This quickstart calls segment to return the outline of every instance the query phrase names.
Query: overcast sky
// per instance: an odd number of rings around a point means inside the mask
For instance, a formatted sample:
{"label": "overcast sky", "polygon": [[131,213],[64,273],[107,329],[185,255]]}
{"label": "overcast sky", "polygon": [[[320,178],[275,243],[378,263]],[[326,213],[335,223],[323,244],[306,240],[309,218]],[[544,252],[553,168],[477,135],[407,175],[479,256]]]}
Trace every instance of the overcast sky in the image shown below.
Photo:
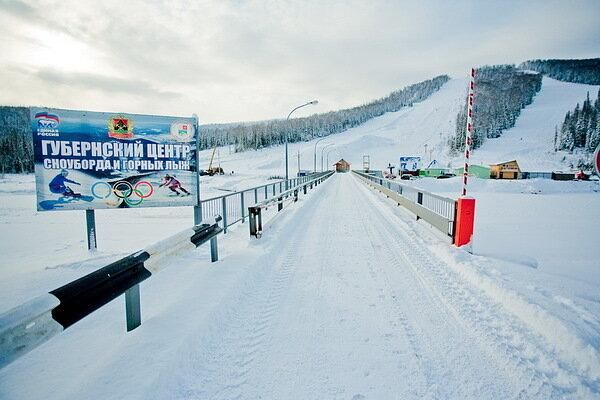
{"label": "overcast sky", "polygon": [[313,99],[319,99],[319,105],[299,111],[295,116],[324,112],[361,104],[413,83],[441,74],[463,77],[472,65],[515,63],[534,58],[591,58],[600,56],[600,1],[349,1],[154,1],[42,1],[0,0],[0,104],[19,105],[43,105],[49,107],[186,116],[196,112],[203,123],[285,118],[292,107]]}

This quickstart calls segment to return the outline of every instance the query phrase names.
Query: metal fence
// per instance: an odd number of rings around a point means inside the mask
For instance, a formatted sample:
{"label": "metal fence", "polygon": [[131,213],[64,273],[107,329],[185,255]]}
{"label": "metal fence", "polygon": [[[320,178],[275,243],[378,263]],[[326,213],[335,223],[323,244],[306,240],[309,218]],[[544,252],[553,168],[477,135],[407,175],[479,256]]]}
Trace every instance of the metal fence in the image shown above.
{"label": "metal fence", "polygon": [[208,220],[218,215],[223,218],[223,225],[224,233],[226,233],[228,227],[241,221],[244,222],[247,217],[247,207],[276,196],[286,191],[287,189],[292,188],[325,175],[329,172],[321,172],[312,174],[305,176],[289,179],[286,186],[286,181],[282,180],[275,182],[216,197],[201,200],[202,220]]}
{"label": "metal fence", "polygon": [[141,313],[139,284],[169,265],[165,261],[185,251],[194,249],[209,241],[211,245],[211,261],[218,261],[217,236],[223,229],[219,226],[220,218],[216,218],[212,225],[207,224],[197,225],[162,240],[49,292],[41,295],[0,315],[0,369],[66,329],[121,295],[125,294],[125,308],[127,331],[131,331],[141,325]]}
{"label": "metal fence", "polygon": [[290,185],[288,190],[280,193],[279,194],[254,203],[248,207],[248,212],[250,235],[252,237],[260,238],[262,234],[262,209],[276,203],[278,212],[282,210],[285,203],[290,201],[294,202],[298,201],[300,191],[301,189],[304,195],[307,195],[307,190],[317,186],[331,176],[335,172],[331,171],[310,175],[308,180],[302,180],[296,181],[294,186]]}
{"label": "metal fence", "polygon": [[362,180],[381,191],[415,214],[418,219],[422,218],[436,228],[449,236],[454,237],[454,225],[456,217],[456,200],[438,195],[405,184],[371,175],[357,171],[351,171]]}

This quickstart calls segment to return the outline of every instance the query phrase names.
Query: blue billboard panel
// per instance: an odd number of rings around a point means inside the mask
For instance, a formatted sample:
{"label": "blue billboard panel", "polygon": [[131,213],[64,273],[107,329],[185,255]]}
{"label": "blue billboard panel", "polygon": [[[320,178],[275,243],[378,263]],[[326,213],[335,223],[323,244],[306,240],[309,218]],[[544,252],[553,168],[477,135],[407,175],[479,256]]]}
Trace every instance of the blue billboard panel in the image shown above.
{"label": "blue billboard panel", "polygon": [[196,175],[191,169],[192,147],[196,140],[195,118],[188,118],[36,108],[31,108],[31,126],[33,138],[37,199],[37,209],[41,211],[176,206],[189,206],[197,204]]}
{"label": "blue billboard panel", "polygon": [[408,156],[401,156],[399,159],[399,170],[402,171],[410,171],[412,172],[417,171],[420,167],[420,163],[421,159],[420,157]]}

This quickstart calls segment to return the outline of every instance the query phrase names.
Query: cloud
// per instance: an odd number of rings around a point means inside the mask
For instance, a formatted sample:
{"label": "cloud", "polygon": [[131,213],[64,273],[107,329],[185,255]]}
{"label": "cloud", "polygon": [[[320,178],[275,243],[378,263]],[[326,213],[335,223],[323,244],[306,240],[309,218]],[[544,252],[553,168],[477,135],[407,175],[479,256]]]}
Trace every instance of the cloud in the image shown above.
{"label": "cloud", "polygon": [[48,68],[44,68],[32,72],[32,74],[42,81],[87,90],[92,90],[101,91],[113,96],[120,93],[134,93],[139,95],[152,96],[157,100],[176,98],[182,95],[174,92],[157,89],[147,82],[142,80],[132,79],[127,79],[116,77],[106,76],[90,73],[66,73],[62,71]]}
{"label": "cloud", "polygon": [[[538,0],[525,3],[516,1],[488,2],[465,0],[453,2],[437,1],[326,1],[309,0],[301,2],[278,0],[265,1],[137,2],[81,0],[77,2],[57,1],[46,3],[0,2],[0,36],[11,35],[11,44],[0,44],[0,69],[16,63],[35,78],[20,84],[30,89],[23,99],[58,86],[64,95],[81,100],[81,108],[108,109],[119,97],[123,104],[164,114],[198,113],[207,123],[277,118],[286,115],[290,108],[309,99],[318,98],[321,104],[310,111],[323,112],[361,104],[409,84],[441,74],[464,75],[472,65],[520,62],[530,58],[597,57],[596,37],[600,37],[600,27],[594,19],[600,12],[598,1],[563,2]],[[97,96],[85,95],[89,92],[113,93],[105,100]],[[0,81],[4,88],[14,86],[11,81]],[[140,95],[159,99],[152,104]],[[45,53],[52,62],[39,57]],[[0,93],[0,102],[9,97]]]}
{"label": "cloud", "polygon": [[29,18],[35,16],[35,9],[31,6],[23,1],[17,0],[0,0],[0,12],[4,11],[15,16],[22,18]]}

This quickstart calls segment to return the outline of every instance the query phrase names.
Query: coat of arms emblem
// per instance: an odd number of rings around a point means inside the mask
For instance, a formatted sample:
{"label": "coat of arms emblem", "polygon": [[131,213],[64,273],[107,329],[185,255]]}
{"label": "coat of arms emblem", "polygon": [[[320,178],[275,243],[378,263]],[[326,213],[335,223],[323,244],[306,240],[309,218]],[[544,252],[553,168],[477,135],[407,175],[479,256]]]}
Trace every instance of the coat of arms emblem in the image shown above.
{"label": "coat of arms emblem", "polygon": [[109,137],[120,139],[128,139],[133,138],[133,123],[132,119],[121,116],[116,116],[108,119],[108,133]]}

